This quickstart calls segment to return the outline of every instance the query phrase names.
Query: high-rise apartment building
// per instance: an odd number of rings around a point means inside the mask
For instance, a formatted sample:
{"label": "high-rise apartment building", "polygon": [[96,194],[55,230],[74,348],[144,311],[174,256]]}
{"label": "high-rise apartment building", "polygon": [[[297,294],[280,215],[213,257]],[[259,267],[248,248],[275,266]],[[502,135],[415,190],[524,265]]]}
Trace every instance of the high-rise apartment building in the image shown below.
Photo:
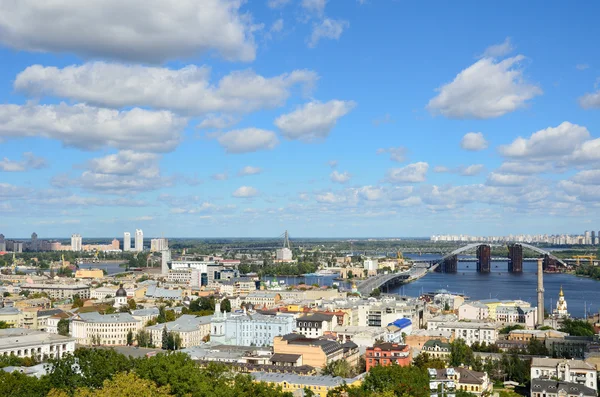
{"label": "high-rise apartment building", "polygon": [[589,245],[591,245],[592,244],[591,235],[590,231],[585,231],[584,238],[584,244]]}
{"label": "high-rise apartment building", "polygon": [[82,249],[82,239],[81,235],[77,234],[73,234],[71,237],[71,250],[74,251],[81,251]]}
{"label": "high-rise apartment building", "polygon": [[123,251],[130,251],[131,249],[131,236],[130,232],[124,232],[123,245]]}
{"label": "high-rise apartment building", "polygon": [[38,235],[34,232],[31,236],[31,244],[30,249],[33,251],[38,251],[39,249]]}
{"label": "high-rise apartment building", "polygon": [[6,251],[6,245],[5,236],[2,234],[0,234],[0,252],[2,252]]}
{"label": "high-rise apartment building", "polygon": [[158,238],[154,239],[151,239],[151,243],[150,250],[153,252],[160,252],[164,251],[168,249],[168,239],[162,238]]}
{"label": "high-rise apartment building", "polygon": [[596,245],[596,233],[597,232],[593,231],[591,233],[591,243],[592,245]]}
{"label": "high-rise apartment building", "polygon": [[136,229],[135,234],[135,251],[136,251],[140,252],[143,251],[143,231],[140,229]]}

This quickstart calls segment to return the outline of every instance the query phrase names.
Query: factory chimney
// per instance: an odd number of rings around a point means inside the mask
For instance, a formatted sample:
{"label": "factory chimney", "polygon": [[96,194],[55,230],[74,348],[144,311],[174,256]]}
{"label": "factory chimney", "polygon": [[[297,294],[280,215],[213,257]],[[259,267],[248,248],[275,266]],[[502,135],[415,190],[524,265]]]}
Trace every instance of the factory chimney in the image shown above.
{"label": "factory chimney", "polygon": [[537,292],[538,301],[537,303],[538,307],[537,308],[538,312],[537,325],[542,327],[544,323],[544,297],[543,274],[543,259],[539,258],[537,265],[537,281],[538,279]]}

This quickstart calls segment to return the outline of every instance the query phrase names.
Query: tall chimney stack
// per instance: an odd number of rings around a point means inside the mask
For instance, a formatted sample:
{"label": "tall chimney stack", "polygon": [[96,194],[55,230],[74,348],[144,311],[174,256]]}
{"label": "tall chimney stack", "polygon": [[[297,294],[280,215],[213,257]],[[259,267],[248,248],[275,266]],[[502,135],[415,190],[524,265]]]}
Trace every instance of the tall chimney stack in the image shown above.
{"label": "tall chimney stack", "polygon": [[537,292],[538,301],[537,303],[538,307],[537,308],[538,312],[537,325],[542,327],[544,323],[544,297],[543,274],[543,259],[539,258],[537,265],[537,281],[538,279]]}

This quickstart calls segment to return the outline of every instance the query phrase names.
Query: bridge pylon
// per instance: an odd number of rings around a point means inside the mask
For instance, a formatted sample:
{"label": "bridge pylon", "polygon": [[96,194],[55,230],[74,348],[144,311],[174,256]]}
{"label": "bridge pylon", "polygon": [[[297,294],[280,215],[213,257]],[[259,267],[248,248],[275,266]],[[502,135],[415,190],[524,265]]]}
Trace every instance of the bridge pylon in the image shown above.
{"label": "bridge pylon", "polygon": [[489,273],[491,270],[491,249],[490,245],[482,244],[477,247],[477,271],[483,273]]}
{"label": "bridge pylon", "polygon": [[523,248],[521,244],[515,244],[511,244],[507,246],[508,250],[508,260],[509,258],[508,267],[508,271],[512,273],[523,273]]}

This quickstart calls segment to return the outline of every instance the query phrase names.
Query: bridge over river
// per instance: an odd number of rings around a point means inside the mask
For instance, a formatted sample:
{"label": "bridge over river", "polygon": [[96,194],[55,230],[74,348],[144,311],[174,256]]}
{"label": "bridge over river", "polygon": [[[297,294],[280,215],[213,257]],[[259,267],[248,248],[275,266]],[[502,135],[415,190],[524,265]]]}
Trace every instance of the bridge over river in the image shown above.
{"label": "bridge over river", "polygon": [[395,273],[381,274],[364,280],[357,284],[357,288],[361,295],[368,295],[376,288],[382,289],[383,287],[387,287],[416,280],[422,277],[430,271],[434,269],[437,265],[432,265],[428,263],[416,263],[409,271]]}

